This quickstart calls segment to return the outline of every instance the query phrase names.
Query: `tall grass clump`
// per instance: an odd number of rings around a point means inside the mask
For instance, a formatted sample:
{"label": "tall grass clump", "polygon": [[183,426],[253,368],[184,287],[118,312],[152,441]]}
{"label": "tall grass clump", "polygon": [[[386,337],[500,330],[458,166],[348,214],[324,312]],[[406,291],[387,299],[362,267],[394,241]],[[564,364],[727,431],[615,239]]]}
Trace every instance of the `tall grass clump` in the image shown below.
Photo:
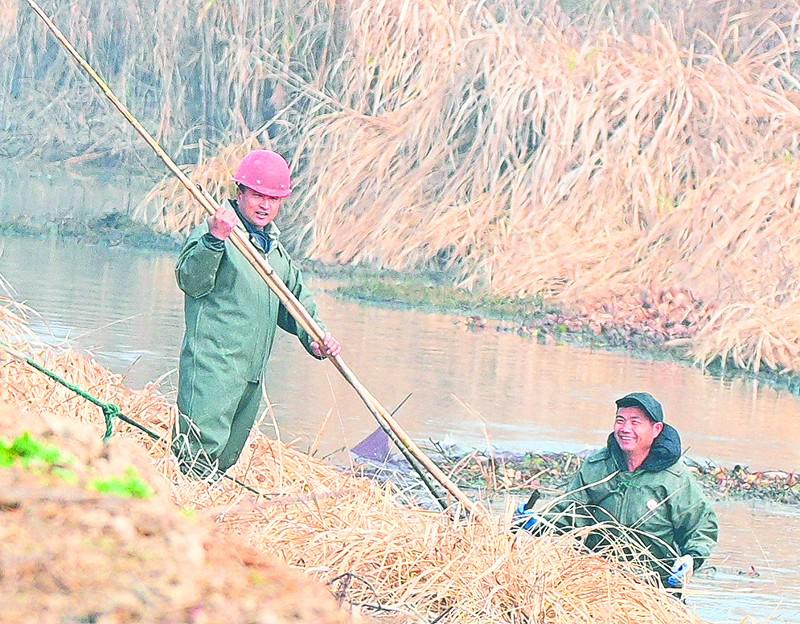
{"label": "tall grass clump", "polygon": [[[796,66],[800,2],[696,1],[682,9],[668,2],[632,3],[597,2],[589,6],[525,3],[434,0],[426,3],[350,2],[341,64],[324,103],[311,84],[305,93],[305,118],[294,117],[283,145],[297,144],[293,153],[298,179],[290,237],[313,258],[328,263],[367,264],[403,271],[434,268],[448,271],[459,286],[510,296],[544,295],[591,323],[611,320],[623,325],[639,315],[643,327],[658,327],[664,339],[688,342],[699,361],[790,372],[800,366],[800,333],[794,319],[798,296],[798,134],[800,115]],[[179,215],[184,208],[179,208],[161,227],[194,222]]]}
{"label": "tall grass clump", "polygon": [[[165,442],[156,442],[121,423],[115,436],[142,444],[171,488],[173,499],[183,508],[207,511],[225,530],[243,537],[251,544],[328,583],[339,598],[393,615],[396,622],[428,622],[439,616],[454,624],[475,622],[573,624],[604,622],[611,624],[672,623],[702,624],[684,605],[661,590],[639,579],[631,565],[614,563],[578,549],[572,535],[531,538],[509,533],[510,507],[505,514],[466,521],[449,519],[445,514],[428,512],[410,503],[390,485],[383,486],[330,467],[256,431],[236,469],[236,476],[269,497],[258,499],[224,479],[213,485],[185,479],[176,469]],[[169,439],[174,421],[174,406],[152,386],[135,392],[85,354],[30,344],[25,348],[41,362],[105,400],[119,404],[124,413]],[[101,447],[102,419],[96,407],[50,382],[0,349],[0,403],[20,411],[35,412],[51,423],[57,436],[61,418],[97,423],[97,447]],[[9,335],[25,324],[22,318],[0,318],[0,334]]]}
{"label": "tall grass clump", "polygon": [[[371,265],[399,270],[442,269],[460,286],[512,297],[544,296],[568,309],[592,327],[639,322],[670,343],[688,343],[697,360],[781,372],[794,372],[800,363],[800,338],[794,322],[798,288],[797,162],[800,116],[797,75],[799,0],[692,0],[686,3],[652,0],[479,1],[467,0],[244,3],[136,1],[117,5],[90,0],[73,6],[47,2],[56,20],[182,162],[200,161],[193,178],[218,197],[227,194],[226,181],[241,154],[256,144],[270,145],[291,156],[298,188],[286,214],[288,243],[321,262]],[[84,77],[75,72],[29,11],[15,11],[15,29],[0,56],[0,132],[16,139],[1,142],[5,154],[28,152],[71,161],[106,157],[138,146]],[[185,232],[203,216],[176,186],[156,189],[143,215],[161,228]]]}

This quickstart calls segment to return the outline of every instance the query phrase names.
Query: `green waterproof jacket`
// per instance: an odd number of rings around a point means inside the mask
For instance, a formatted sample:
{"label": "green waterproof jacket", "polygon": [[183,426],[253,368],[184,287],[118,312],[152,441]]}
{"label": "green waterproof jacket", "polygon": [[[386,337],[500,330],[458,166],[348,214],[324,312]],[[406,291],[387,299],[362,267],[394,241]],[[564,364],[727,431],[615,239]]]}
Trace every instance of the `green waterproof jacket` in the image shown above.
{"label": "green waterproof jacket", "polygon": [[[633,472],[629,472],[623,455],[612,435],[606,447],[589,456],[568,487],[569,494],[548,514],[551,522],[564,529],[611,523],[611,529],[594,532],[586,538],[586,545],[596,551],[608,543],[606,536],[623,534],[647,548],[653,557],[645,562],[665,581],[677,555],[692,555],[696,569],[708,558],[718,539],[718,523],[716,514],[703,493],[697,481],[681,458],[680,439],[674,428],[666,425],[643,466]],[[619,530],[619,525],[634,530]]]}
{"label": "green waterproof jacket", "polygon": [[[311,347],[312,339],[294,320],[249,262],[226,240],[223,245],[210,245],[207,241],[208,226],[204,223],[196,228],[185,243],[176,266],[176,276],[179,287],[185,294],[185,320],[186,330],[180,356],[178,406],[182,413],[193,415],[196,407],[203,411],[214,396],[236,390],[248,382],[260,382],[273,345],[277,326],[296,335],[309,353],[313,354]],[[270,243],[266,258],[277,274],[316,320],[317,309],[309,290],[304,284],[301,273],[278,238],[279,229],[271,223],[265,232]]]}

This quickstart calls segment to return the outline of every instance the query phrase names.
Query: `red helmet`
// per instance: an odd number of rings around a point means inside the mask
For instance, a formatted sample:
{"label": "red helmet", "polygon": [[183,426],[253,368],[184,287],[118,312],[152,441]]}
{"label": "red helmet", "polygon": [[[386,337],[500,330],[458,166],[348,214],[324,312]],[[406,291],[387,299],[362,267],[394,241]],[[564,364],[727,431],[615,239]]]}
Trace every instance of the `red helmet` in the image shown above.
{"label": "red helmet", "polygon": [[283,198],[288,196],[292,193],[289,167],[284,158],[275,152],[267,150],[254,150],[245,157],[240,164],[233,178],[238,183],[270,197]]}

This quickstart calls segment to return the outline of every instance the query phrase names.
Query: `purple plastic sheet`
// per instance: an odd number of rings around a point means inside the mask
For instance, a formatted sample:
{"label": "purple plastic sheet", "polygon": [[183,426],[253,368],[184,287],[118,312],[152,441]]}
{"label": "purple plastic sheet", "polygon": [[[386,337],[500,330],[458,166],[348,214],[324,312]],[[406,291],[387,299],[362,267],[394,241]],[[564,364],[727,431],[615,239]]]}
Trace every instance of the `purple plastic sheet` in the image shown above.
{"label": "purple plastic sheet", "polygon": [[351,450],[355,455],[363,459],[369,460],[381,463],[385,463],[390,454],[390,439],[380,427],[355,446]]}

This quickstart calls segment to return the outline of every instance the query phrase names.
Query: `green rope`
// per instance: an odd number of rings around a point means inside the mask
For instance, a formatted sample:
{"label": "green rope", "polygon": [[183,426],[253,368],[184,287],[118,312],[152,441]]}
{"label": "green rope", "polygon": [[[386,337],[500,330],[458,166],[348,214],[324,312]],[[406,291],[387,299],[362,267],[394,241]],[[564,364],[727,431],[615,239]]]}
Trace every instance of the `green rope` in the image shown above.
{"label": "green rope", "polygon": [[114,422],[121,414],[120,408],[114,404],[107,404],[101,408],[104,416],[106,428],[102,441],[106,442],[111,438],[114,432]]}
{"label": "green rope", "polygon": [[128,421],[117,405],[112,403],[106,403],[75,385],[67,381],[54,372],[40,365],[30,358],[26,358],[26,363],[46,376],[72,391],[79,396],[99,407],[102,411],[105,421],[105,432],[102,440],[106,442],[111,438],[114,432],[114,421],[118,418]]}
{"label": "green rope", "polygon": [[[164,440],[158,434],[125,415],[117,405],[112,403],[106,403],[75,385],[67,381],[56,373],[39,364],[32,359],[7,348],[4,343],[0,342],[0,346],[4,347],[15,357],[22,360],[31,367],[88,401],[99,407],[103,413],[106,427],[103,441],[107,442],[114,433],[114,422],[118,419],[140,430],[154,440],[159,441]],[[271,499],[279,495],[276,494],[265,494],[234,477],[215,470],[220,476],[233,482],[256,495],[266,499]]]}

